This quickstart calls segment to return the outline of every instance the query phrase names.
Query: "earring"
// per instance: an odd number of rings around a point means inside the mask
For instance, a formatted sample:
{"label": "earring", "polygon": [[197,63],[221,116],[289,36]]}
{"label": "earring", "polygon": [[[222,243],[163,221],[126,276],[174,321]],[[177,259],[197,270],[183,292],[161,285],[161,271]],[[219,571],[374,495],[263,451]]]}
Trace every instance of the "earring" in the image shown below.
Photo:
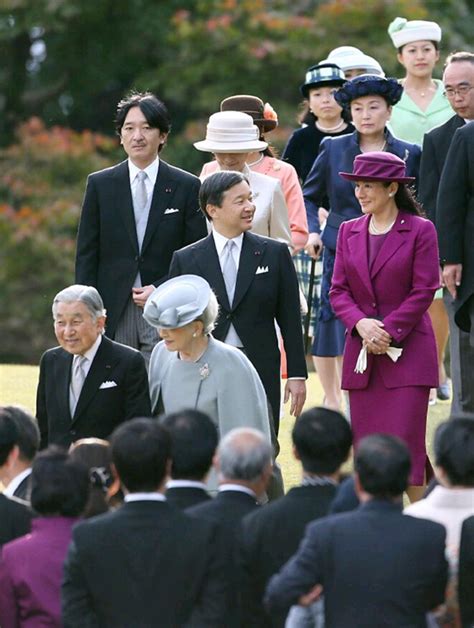
{"label": "earring", "polygon": [[393,197],[395,195],[393,193],[389,193],[389,197]]}
{"label": "earring", "polygon": [[192,335],[193,338],[196,338],[197,337],[197,333],[195,331]]}

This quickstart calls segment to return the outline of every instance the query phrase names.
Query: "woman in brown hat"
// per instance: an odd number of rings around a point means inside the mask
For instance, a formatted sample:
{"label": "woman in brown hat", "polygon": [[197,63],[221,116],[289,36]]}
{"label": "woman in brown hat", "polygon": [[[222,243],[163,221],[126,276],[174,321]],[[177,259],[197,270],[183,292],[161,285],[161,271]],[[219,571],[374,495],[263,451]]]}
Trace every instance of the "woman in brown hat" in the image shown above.
{"label": "woman in brown hat", "polygon": [[355,195],[363,214],[360,218],[342,223],[339,231],[330,298],[334,312],[347,330],[342,373],[342,387],[349,391],[351,422],[355,448],[362,438],[376,432],[392,434],[404,440],[410,450],[412,463],[409,496],[412,500],[421,498],[427,474],[432,472],[425,446],[427,412],[430,387],[437,385],[438,376],[436,347],[432,326],[427,311],[439,283],[437,236],[433,224],[420,216],[419,207],[406,185],[416,180],[408,175],[404,160],[392,153],[378,151],[356,155],[352,172],[339,172],[341,178],[355,183]]}
{"label": "woman in brown hat", "polygon": [[[296,171],[292,166],[276,158],[267,142],[267,147],[262,150],[256,150],[249,153],[247,159],[247,165],[252,171],[278,179],[280,183],[286,201],[293,248],[294,253],[304,249],[308,236],[308,229],[305,208],[301,188]],[[258,127],[260,135],[259,140],[266,142],[265,134],[275,129],[278,124],[278,116],[269,103],[264,104],[259,97],[248,95],[236,95],[224,99],[220,105],[220,111],[239,111],[252,116],[254,124]],[[218,165],[215,160],[204,165],[200,176],[207,176],[218,170]]]}

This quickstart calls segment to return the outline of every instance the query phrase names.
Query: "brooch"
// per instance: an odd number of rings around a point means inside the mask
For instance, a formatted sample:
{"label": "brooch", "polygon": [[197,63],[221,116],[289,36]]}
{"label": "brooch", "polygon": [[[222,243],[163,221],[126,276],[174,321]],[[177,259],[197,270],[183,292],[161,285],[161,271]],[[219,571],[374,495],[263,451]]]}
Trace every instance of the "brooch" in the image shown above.
{"label": "brooch", "polygon": [[202,380],[206,379],[209,375],[210,372],[209,367],[207,363],[206,363],[200,367],[199,372],[201,379]]}

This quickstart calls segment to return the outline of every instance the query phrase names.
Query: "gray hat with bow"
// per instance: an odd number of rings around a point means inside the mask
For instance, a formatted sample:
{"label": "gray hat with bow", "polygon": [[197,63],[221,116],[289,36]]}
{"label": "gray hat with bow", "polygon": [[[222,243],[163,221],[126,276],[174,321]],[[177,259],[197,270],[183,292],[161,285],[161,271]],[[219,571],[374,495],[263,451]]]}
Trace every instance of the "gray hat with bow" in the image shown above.
{"label": "gray hat with bow", "polygon": [[195,320],[201,315],[209,304],[211,289],[207,281],[201,277],[194,275],[182,275],[169,280],[157,287],[147,300],[144,309],[143,317],[152,327],[172,329],[182,327]]}

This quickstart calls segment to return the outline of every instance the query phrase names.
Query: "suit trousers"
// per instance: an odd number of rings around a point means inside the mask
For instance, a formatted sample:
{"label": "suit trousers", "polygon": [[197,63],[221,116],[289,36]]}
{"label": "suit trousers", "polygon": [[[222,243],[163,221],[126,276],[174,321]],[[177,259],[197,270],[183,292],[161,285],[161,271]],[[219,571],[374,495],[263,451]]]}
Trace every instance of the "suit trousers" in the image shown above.
{"label": "suit trousers", "polygon": [[148,366],[152,350],[159,340],[158,334],[156,329],[148,324],[143,317],[143,309],[135,304],[132,297],[130,297],[118,323],[114,338],[115,341],[139,350],[145,359],[147,367]]}
{"label": "suit trousers", "polygon": [[471,339],[470,334],[460,329],[454,321],[454,315],[455,311],[453,301],[449,292],[445,288],[444,293],[444,300],[449,319],[450,343],[450,356],[452,387],[452,396],[451,415],[456,415],[462,413],[474,413],[474,387],[472,375],[474,372],[474,348],[473,344],[474,326],[474,299],[471,298],[470,308],[471,322]]}

